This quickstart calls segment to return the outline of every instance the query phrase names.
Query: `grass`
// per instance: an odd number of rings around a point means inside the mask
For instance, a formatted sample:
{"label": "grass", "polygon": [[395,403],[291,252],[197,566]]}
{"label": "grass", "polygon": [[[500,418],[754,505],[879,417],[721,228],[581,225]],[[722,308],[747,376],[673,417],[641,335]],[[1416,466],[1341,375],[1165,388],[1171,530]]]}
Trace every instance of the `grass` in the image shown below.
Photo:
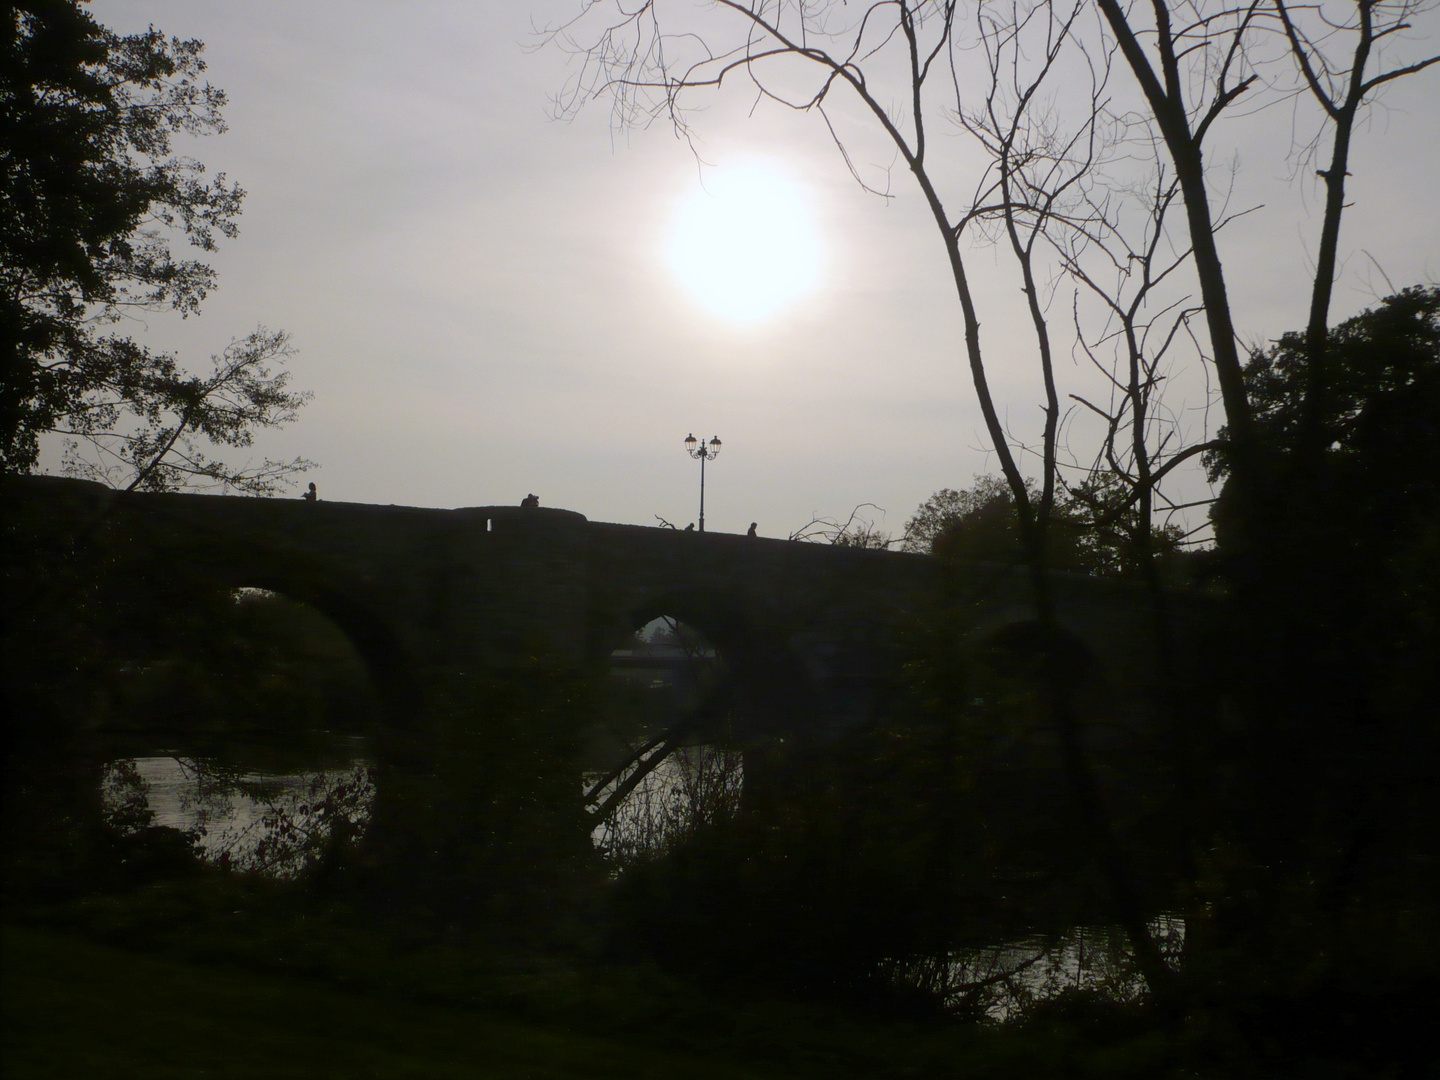
{"label": "grass", "polygon": [[0,912],[0,1073],[5,1077],[360,1077],[819,1077],[934,1076],[951,1074],[976,1032],[956,1024],[891,1021],[793,1001],[761,1000],[707,991],[647,966],[593,964],[572,956],[536,953],[487,939],[432,937],[418,941],[251,875],[202,872],[188,877],[36,904],[7,904]]}
{"label": "grass", "polygon": [[255,1078],[315,1077],[552,1078],[658,1077],[731,1078],[795,1075],[712,1061],[707,1056],[654,1048],[635,1038],[609,1039],[528,1023],[485,1010],[350,993],[298,979],[137,954],[56,933],[12,926],[4,928],[0,1007],[4,1075],[12,1080],[33,1077]]}

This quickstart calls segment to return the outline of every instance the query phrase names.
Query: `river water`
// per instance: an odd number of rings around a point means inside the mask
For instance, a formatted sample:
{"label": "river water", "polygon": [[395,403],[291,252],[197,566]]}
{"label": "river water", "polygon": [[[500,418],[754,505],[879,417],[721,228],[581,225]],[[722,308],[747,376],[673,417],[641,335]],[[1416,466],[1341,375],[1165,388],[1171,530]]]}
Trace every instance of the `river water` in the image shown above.
{"label": "river water", "polygon": [[[1117,927],[1083,926],[1049,937],[1036,936],[977,949],[958,950],[939,961],[910,961],[891,963],[889,973],[898,983],[939,991],[950,1008],[980,1014],[1000,1023],[1024,1012],[1027,1006],[1073,990],[1099,991],[1112,1000],[1129,1003],[1143,998],[1146,986],[1137,969],[1128,940]],[[1150,920],[1149,929],[1169,963],[1178,966],[1185,938],[1185,922],[1180,916],[1166,915]]]}
{"label": "river water", "polygon": [[102,777],[102,801],[113,822],[131,828],[146,824],[177,829],[191,838],[201,859],[241,870],[256,870],[284,877],[294,876],[317,857],[334,828],[343,827],[354,836],[363,831],[375,793],[368,760],[356,757],[342,767],[299,772],[258,772],[221,766],[210,760],[179,755],[151,755],[109,762]]}

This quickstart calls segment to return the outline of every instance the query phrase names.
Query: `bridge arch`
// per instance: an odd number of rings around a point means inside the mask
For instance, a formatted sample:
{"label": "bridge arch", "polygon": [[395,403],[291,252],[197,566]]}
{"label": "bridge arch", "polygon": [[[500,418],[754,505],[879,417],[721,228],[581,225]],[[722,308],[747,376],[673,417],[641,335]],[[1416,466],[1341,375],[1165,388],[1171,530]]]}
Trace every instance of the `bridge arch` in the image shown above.
{"label": "bridge arch", "polygon": [[673,588],[650,591],[630,599],[605,619],[596,619],[597,626],[608,627],[594,644],[607,657],[611,649],[633,631],[661,617],[672,617],[696,629],[709,640],[728,666],[740,708],[734,733],[741,738],[803,728],[818,691],[800,659],[791,650],[781,627],[764,623],[763,615],[731,593],[711,588]]}
{"label": "bridge arch", "polygon": [[[413,727],[419,688],[417,667],[363,584],[315,558],[262,545],[221,540],[205,546],[187,545],[184,551],[185,583],[232,592],[248,588],[263,590],[309,607],[329,621],[354,648],[379,699],[383,726],[401,732]],[[168,560],[166,551],[156,552],[162,565]]]}

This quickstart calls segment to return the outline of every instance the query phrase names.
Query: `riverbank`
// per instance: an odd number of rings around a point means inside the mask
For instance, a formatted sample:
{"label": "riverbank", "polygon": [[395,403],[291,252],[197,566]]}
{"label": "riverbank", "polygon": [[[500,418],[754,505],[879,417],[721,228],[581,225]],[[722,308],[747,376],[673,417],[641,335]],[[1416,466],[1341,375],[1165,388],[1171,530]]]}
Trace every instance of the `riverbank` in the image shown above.
{"label": "riverbank", "polygon": [[1307,1015],[1243,1016],[1224,1009],[1200,1008],[1177,1029],[1144,1010],[1081,993],[1035,1007],[1024,1022],[1000,1025],[950,1016],[904,1016],[802,1001],[752,997],[743,990],[698,984],[648,967],[599,962],[571,953],[507,949],[501,941],[443,932],[420,940],[298,894],[273,881],[210,874],[47,904],[9,905],[0,916],[0,1056],[6,1080],[58,1077],[332,1077],[719,1078],[955,1078],[959,1080],[1166,1080],[1301,1075],[1313,1078],[1433,1076],[1423,1032],[1436,1000],[1433,988],[1396,986],[1387,997],[1294,1001]]}
{"label": "riverbank", "polygon": [[1166,1050],[1117,1031],[1118,1039],[1024,1033],[944,1019],[903,1020],[780,1000],[748,1000],[706,992],[648,968],[582,967],[555,960],[503,961],[488,949],[462,944],[401,944],[327,920],[283,920],[254,908],[204,914],[177,910],[188,898],[173,894],[113,899],[46,911],[10,912],[0,936],[0,1048],[7,1080],[73,1076],[140,1077],[510,1077],[816,1078],[935,1077],[1157,1076]]}
{"label": "riverbank", "polygon": [[625,1039],[608,1039],[527,1023],[486,1010],[342,991],[305,980],[140,955],[68,936],[12,926],[3,930],[3,1053],[6,1077],[146,1077],[284,1078],[345,1077],[510,1078],[647,1077],[742,1078],[796,1074],[708,1060],[707,1055],[669,1052]]}

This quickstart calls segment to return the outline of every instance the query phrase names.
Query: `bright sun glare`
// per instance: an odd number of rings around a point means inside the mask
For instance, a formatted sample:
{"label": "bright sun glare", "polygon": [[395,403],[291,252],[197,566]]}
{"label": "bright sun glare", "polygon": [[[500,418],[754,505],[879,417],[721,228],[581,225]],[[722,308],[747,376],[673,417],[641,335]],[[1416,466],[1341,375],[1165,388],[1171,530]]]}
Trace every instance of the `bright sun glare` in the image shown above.
{"label": "bright sun glare", "polygon": [[796,185],[761,166],[748,166],[707,173],[704,186],[681,204],[670,236],[669,261],[678,278],[700,303],[718,315],[736,322],[757,322],[813,289],[819,283],[820,247],[810,210]]}

